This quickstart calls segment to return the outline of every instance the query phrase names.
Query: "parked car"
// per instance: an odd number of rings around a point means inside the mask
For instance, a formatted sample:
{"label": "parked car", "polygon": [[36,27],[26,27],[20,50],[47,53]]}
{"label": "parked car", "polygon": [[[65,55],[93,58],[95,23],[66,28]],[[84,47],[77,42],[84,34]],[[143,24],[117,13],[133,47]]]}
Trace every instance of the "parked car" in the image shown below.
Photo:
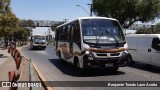
{"label": "parked car", "polygon": [[136,61],[144,63],[153,65],[160,66],[160,34],[135,34],[131,35],[127,35],[126,38],[128,45],[128,49],[130,54],[130,58],[128,62],[129,65],[132,65],[133,61]]}

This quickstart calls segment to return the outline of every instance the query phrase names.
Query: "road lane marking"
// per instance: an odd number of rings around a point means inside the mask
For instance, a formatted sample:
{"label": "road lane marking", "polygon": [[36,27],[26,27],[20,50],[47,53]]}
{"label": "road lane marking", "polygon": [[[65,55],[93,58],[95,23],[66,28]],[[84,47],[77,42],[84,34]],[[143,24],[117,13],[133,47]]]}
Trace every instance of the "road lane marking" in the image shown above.
{"label": "road lane marking", "polygon": [[[38,69],[36,65],[32,62],[32,64],[35,70],[40,78],[44,83],[46,87],[47,89],[48,90],[53,90],[51,87],[52,86],[50,85],[49,84],[47,81]],[[47,87],[48,86],[49,86],[51,86],[50,87]]]}

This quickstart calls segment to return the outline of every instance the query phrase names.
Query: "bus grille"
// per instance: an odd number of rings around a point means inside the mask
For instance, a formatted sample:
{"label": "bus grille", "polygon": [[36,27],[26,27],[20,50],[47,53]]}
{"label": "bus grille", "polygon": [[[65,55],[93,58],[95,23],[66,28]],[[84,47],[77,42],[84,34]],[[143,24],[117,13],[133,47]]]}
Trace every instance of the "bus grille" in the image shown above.
{"label": "bus grille", "polygon": [[98,56],[107,56],[107,54],[95,54]]}
{"label": "bus grille", "polygon": [[119,56],[121,54],[119,53],[112,53],[109,55],[114,56]]}

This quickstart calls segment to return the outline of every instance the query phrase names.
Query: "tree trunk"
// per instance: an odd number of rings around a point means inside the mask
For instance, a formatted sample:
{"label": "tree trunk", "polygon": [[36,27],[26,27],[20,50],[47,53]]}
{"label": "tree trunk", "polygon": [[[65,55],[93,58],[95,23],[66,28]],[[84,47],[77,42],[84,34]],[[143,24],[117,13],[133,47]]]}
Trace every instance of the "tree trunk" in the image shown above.
{"label": "tree trunk", "polygon": [[5,46],[5,50],[8,46],[8,37],[6,35],[4,38]]}
{"label": "tree trunk", "polygon": [[13,45],[12,44],[12,36],[9,36],[9,46]]}

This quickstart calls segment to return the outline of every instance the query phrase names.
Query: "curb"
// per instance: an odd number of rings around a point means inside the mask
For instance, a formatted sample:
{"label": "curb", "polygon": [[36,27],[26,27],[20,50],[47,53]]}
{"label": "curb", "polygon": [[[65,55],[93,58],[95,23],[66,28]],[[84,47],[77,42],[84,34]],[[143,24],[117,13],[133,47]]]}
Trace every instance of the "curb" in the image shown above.
{"label": "curb", "polygon": [[[42,74],[41,73],[35,64],[32,62],[32,64],[34,68],[40,79],[43,83],[45,87],[43,88],[46,88],[48,90],[54,90],[50,87],[46,87],[48,86],[52,86],[50,85],[49,84]],[[27,58],[25,59],[29,61],[31,59],[29,59],[24,56],[21,57]]]}
{"label": "curb", "polygon": [[47,89],[48,90],[54,90],[50,87],[46,87],[51,85],[49,85],[49,84],[41,73],[38,69],[36,65],[33,63],[32,64],[33,66],[41,80],[44,84]]}
{"label": "curb", "polygon": [[[50,86],[52,85],[49,85],[49,84],[40,71],[34,63],[32,61],[32,64],[34,68],[40,79],[43,83],[45,87],[43,88],[46,88],[48,90],[53,90]],[[30,59],[29,59],[24,56],[21,56],[27,59],[26,60],[30,61]],[[22,49],[22,47],[17,50],[21,51]],[[25,46],[24,45],[24,47],[25,47]],[[50,87],[47,87],[48,86]]]}

